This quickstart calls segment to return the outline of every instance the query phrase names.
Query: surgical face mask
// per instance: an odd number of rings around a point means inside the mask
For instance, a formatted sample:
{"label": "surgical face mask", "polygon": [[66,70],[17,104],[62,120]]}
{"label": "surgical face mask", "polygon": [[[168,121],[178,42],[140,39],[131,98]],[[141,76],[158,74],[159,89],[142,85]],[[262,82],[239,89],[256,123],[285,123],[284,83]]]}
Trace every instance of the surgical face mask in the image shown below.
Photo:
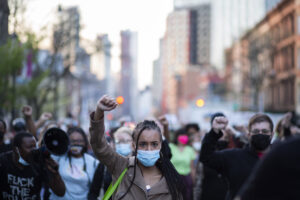
{"label": "surgical face mask", "polygon": [[181,135],[179,136],[178,137],[178,142],[182,143],[180,144],[186,145],[188,142],[188,136],[186,135]]}
{"label": "surgical face mask", "polygon": [[193,147],[196,151],[200,151],[201,147],[201,142],[195,142],[193,143]]}
{"label": "surgical face mask", "polygon": [[255,134],[257,135],[252,135],[251,138],[251,145],[255,150],[262,151],[266,149],[270,144],[271,140],[271,137],[269,135],[259,134]]}
{"label": "surgical face mask", "polygon": [[76,155],[78,155],[82,153],[83,147],[84,146],[78,145],[72,145],[71,144],[70,149],[71,154]]}
{"label": "surgical face mask", "polygon": [[132,149],[131,151],[131,145],[126,143],[127,144],[121,143],[120,144],[116,144],[116,152],[123,156],[127,156],[131,153]]}
{"label": "surgical face mask", "polygon": [[29,166],[31,164],[29,163],[25,160],[24,160],[20,154],[19,150],[17,147],[17,152],[19,157],[18,162],[23,165],[25,166]]}
{"label": "surgical face mask", "polygon": [[160,157],[160,150],[146,151],[142,150],[138,150],[137,153],[137,158],[145,167],[149,167],[154,166],[156,162]]}

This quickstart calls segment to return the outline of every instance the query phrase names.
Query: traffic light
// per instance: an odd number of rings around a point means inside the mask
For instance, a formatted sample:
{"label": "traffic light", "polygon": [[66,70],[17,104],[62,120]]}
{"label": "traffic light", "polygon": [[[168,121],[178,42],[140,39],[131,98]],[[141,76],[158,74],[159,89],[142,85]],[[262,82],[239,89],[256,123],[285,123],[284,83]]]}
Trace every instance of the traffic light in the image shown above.
{"label": "traffic light", "polygon": [[205,105],[205,101],[204,100],[200,98],[201,99],[197,99],[196,103],[197,107],[203,107]]}
{"label": "traffic light", "polygon": [[116,102],[120,105],[124,103],[124,98],[122,96],[119,96],[116,98]]}

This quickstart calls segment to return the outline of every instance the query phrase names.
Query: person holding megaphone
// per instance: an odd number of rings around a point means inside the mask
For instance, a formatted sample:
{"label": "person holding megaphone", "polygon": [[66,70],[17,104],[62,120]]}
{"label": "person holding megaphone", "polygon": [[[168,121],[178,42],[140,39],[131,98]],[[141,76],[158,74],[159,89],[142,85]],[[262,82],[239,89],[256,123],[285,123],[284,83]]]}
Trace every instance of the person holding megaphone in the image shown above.
{"label": "person holding megaphone", "polygon": [[65,154],[61,156],[52,156],[59,164],[59,172],[66,186],[66,191],[64,196],[60,197],[50,191],[51,192],[50,199],[52,200],[67,199],[86,200],[87,198],[90,185],[93,179],[93,177],[99,161],[87,153],[88,144],[88,140],[86,135],[84,131],[80,128],[76,127],[72,127],[66,132],[69,138],[70,144],[69,151]]}
{"label": "person holding megaphone", "polygon": [[133,156],[125,157],[117,153],[107,144],[104,133],[104,112],[114,110],[118,105],[115,100],[107,96],[102,96],[97,104],[96,111],[91,113],[90,118],[91,118],[90,131],[91,136],[90,141],[94,153],[101,163],[105,164],[112,175],[112,184],[103,198],[105,200],[111,196],[113,200],[125,199],[129,200],[158,199],[169,200],[182,199],[182,184],[180,176],[175,169],[171,162],[169,157],[166,153],[166,149],[162,145],[163,138],[161,130],[155,121],[148,120],[138,123],[132,134],[133,143],[132,148],[134,149]]}

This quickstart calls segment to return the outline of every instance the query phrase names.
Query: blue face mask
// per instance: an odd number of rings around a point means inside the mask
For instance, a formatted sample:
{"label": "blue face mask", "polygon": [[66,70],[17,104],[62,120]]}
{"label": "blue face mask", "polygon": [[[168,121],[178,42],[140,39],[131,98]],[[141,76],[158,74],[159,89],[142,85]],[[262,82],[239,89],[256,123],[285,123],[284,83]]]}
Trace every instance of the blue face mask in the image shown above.
{"label": "blue face mask", "polygon": [[116,152],[121,155],[123,156],[127,156],[131,153],[132,149],[131,151],[131,145],[129,144],[116,144]]}
{"label": "blue face mask", "polygon": [[137,158],[145,167],[149,167],[154,166],[156,162],[160,157],[160,150],[146,151],[142,150],[138,150],[137,153]]}
{"label": "blue face mask", "polygon": [[19,158],[18,162],[23,165],[25,166],[29,166],[30,164],[22,158],[22,157],[19,152],[19,150],[17,147],[17,151]]}

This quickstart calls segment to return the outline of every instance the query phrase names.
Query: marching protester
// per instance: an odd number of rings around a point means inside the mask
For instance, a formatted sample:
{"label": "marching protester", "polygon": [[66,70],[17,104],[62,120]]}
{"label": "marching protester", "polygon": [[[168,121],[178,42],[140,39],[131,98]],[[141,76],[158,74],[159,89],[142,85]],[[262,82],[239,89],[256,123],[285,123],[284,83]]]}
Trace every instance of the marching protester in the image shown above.
{"label": "marching protester", "polygon": [[100,161],[105,164],[112,175],[113,183],[119,186],[112,191],[112,199],[126,199],[131,200],[136,199],[140,200],[147,199],[160,199],[169,200],[182,199],[182,187],[181,178],[171,163],[169,159],[161,148],[162,144],[162,136],[161,131],[157,124],[153,121],[148,120],[138,123],[133,132],[133,146],[134,152],[132,157],[124,157],[115,152],[107,143],[104,134],[104,112],[113,110],[117,107],[117,103],[112,99],[106,96],[104,96],[98,101],[96,111],[91,114],[91,122],[90,131],[91,137],[90,142],[96,156]]}
{"label": "marching protester", "polygon": [[[116,150],[116,152],[123,156],[128,157],[126,156],[131,156],[132,152],[132,132],[130,128],[123,126],[122,127],[118,127],[110,130],[110,136],[112,136],[113,140],[109,137],[107,135],[106,139],[108,143],[112,148]],[[95,200],[99,197],[100,192],[102,188],[105,193],[112,181],[112,178],[105,165],[101,163],[100,162],[97,168],[92,182],[88,196],[88,200]]]}
{"label": "marching protester", "polygon": [[[197,167],[196,182],[194,188],[194,200],[224,200],[226,196],[228,188],[227,183],[225,177],[214,169],[202,164],[203,163],[199,162]],[[217,142],[216,147],[216,151],[220,151],[229,148],[229,145],[231,136],[231,132],[229,132],[227,128],[223,131],[223,135]],[[213,120],[217,117],[224,117],[226,116],[222,113],[214,113],[211,118],[211,125],[212,127]]]}
{"label": "marching protester", "polygon": [[185,189],[183,197],[184,200],[192,200],[193,198],[193,183],[195,176],[195,172],[194,161],[196,158],[196,153],[194,149],[190,146],[188,145],[189,139],[185,128],[181,128],[183,129],[179,129],[176,133],[176,139],[174,143],[170,143],[170,147],[172,155],[171,161],[174,166],[183,179],[185,185]]}
{"label": "marching protester", "polygon": [[116,152],[125,157],[131,155],[132,151],[133,151],[132,146],[132,131],[130,128],[126,127],[120,127],[116,132],[115,131],[113,135],[115,146]]}
{"label": "marching protester", "polygon": [[88,196],[89,189],[95,172],[98,165],[99,161],[94,158],[86,153],[88,146],[88,141],[87,137],[85,133],[82,129],[77,127],[72,127],[67,132],[70,142],[70,149],[66,155],[60,156],[52,156],[54,160],[58,161],[59,167],[59,172],[66,186],[66,191],[63,197],[57,195],[51,190],[50,200],[59,199],[69,199],[86,200]]}
{"label": "marching protester", "polygon": [[50,187],[54,194],[58,196],[64,196],[66,189],[64,182],[61,177],[57,169],[58,165],[53,159],[49,158],[46,159],[45,162],[46,169],[44,169],[40,163],[34,163],[32,156],[32,151],[36,149],[37,145],[36,141],[32,134],[27,132],[20,132],[14,137],[13,142],[13,151],[5,153],[0,156],[0,193],[1,199],[5,200],[18,199],[40,199],[40,194],[43,183],[44,184]]}
{"label": "marching protester", "polygon": [[289,139],[282,143],[275,146],[264,158],[258,165],[254,173],[250,177],[244,185],[240,192],[238,196],[235,200],[296,200],[300,199],[299,181],[300,179],[300,136]]}
{"label": "marching protester", "polygon": [[212,128],[209,133],[208,132],[203,140],[200,156],[200,161],[205,165],[213,169],[214,169],[225,177],[229,185],[229,188],[226,199],[233,199],[245,181],[251,173],[255,165],[258,161],[268,149],[270,145],[271,139],[273,135],[273,123],[269,116],[265,114],[256,114],[249,119],[248,131],[249,131],[248,135],[250,143],[246,148],[242,149],[232,149],[220,151],[216,151],[217,142],[222,136],[224,131],[228,124],[228,120],[226,117],[222,116],[215,117],[212,122]]}

